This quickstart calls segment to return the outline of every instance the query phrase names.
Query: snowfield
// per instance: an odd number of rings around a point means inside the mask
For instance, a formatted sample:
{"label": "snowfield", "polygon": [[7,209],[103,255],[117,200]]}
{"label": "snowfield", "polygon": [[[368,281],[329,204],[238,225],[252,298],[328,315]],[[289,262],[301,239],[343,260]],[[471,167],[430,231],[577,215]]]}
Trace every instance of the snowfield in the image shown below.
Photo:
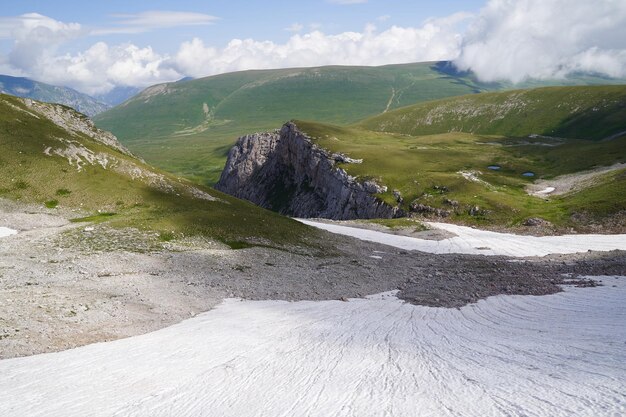
{"label": "snowfield", "polygon": [[434,308],[404,304],[391,293],[348,301],[299,302],[227,300],[216,309],[160,331],[113,342],[97,344],[57,353],[0,361],[0,416],[47,416],[412,416],[617,416],[626,414],[626,277],[603,277],[604,286],[593,288],[567,288],[564,292],[547,296],[496,296],[459,309]]}
{"label": "snowfield", "polygon": [[567,254],[585,252],[589,250],[602,251],[609,251],[618,249],[626,250],[626,234],[606,235],[569,235],[540,237],[493,232],[445,223],[427,223],[431,228],[443,230],[454,234],[454,237],[441,240],[430,240],[392,234],[371,230],[301,219],[297,220],[303,223],[334,233],[353,237],[363,240],[375,242],[407,250],[414,250],[436,254],[458,253],[465,254],[501,255],[515,257],[545,256],[551,254]]}
{"label": "snowfield", "polygon": [[17,231],[6,227],[0,227],[0,238],[5,237],[12,235],[17,234]]}

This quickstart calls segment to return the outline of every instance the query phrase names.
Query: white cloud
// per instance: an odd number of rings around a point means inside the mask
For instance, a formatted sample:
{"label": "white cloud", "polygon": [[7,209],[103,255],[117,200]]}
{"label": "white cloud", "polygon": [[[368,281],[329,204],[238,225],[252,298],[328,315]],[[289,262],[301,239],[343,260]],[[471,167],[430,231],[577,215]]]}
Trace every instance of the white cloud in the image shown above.
{"label": "white cloud", "polygon": [[9,64],[19,71],[28,72],[43,65],[46,57],[53,56],[60,44],[85,34],[84,30],[79,23],[64,23],[36,13],[30,13],[16,17],[0,18],[0,39],[10,39],[14,41],[13,47],[7,56],[2,61]]}
{"label": "white cloud", "polygon": [[391,17],[390,15],[386,14],[387,15],[382,15],[377,17],[376,20],[381,21],[379,22],[384,22],[390,19]]}
{"label": "white cloud", "polygon": [[121,14],[113,15],[116,20],[111,27],[92,30],[91,34],[98,35],[103,35],[117,33],[139,33],[157,29],[187,26],[196,26],[213,24],[218,18],[208,14],[189,12],[167,11],[146,11],[141,13],[131,14]]}
{"label": "white cloud", "polygon": [[[9,67],[28,76],[45,82],[70,86],[90,94],[104,93],[118,85],[145,86],[160,82],[175,80],[187,75],[198,77],[238,70],[339,64],[348,65],[377,65],[406,62],[449,59],[457,56],[462,38],[453,27],[463,16],[452,19],[430,20],[418,28],[393,27],[381,32],[372,25],[366,26],[363,31],[326,34],[316,29],[307,34],[294,34],[284,43],[247,39],[233,39],[224,47],[212,46],[197,38],[182,44],[174,56],[161,54],[149,47],[141,48],[132,44],[110,45],[99,41],[86,50],[75,54],[54,54],[30,47],[22,48],[17,37],[14,52],[0,60],[0,69]],[[67,25],[51,20],[45,20],[47,25],[59,28],[59,43],[74,30],[85,32],[80,26]],[[15,57],[18,51],[33,57],[37,64],[23,63]],[[32,31],[18,39],[36,41],[38,37]],[[303,25],[295,24],[290,29],[301,31]],[[168,22],[173,25],[176,18]]]}
{"label": "white cloud", "polygon": [[171,67],[168,56],[158,54],[151,47],[140,48],[132,44],[123,44],[110,47],[105,42],[98,42],[85,51],[75,55],[64,55],[51,58],[45,67],[40,72],[37,77],[53,84],[64,85],[69,85],[79,90],[92,94],[105,93],[117,86],[138,86],[143,87],[160,82],[170,81],[181,78],[181,74]]}
{"label": "white cloud", "polygon": [[303,35],[294,35],[286,43],[278,43],[248,39],[243,40],[237,39],[231,41],[223,48],[218,48],[205,44],[202,40],[197,38],[182,44],[177,54],[173,59],[180,72],[197,77],[237,70],[326,65],[381,65],[385,64],[450,59],[457,56],[462,37],[452,29],[455,22],[441,22],[433,19],[420,28],[405,28],[394,26],[382,32],[378,32],[374,26],[368,25],[363,32],[346,32],[334,35],[327,35],[317,30]]}
{"label": "white cloud", "polygon": [[284,29],[286,31],[294,33],[297,33],[302,31],[304,27],[302,24],[295,22],[297,23],[294,23]]}
{"label": "white cloud", "polygon": [[82,32],[82,26],[77,23],[64,23],[42,15],[37,13],[29,13],[14,17],[0,17],[0,39],[6,39],[23,40],[28,38],[32,40],[37,40],[41,41],[46,40],[53,42],[61,40],[66,40],[75,37]]}
{"label": "white cloud", "polygon": [[13,39],[13,47],[7,55],[0,54],[0,72],[15,75],[26,76],[49,83],[69,86],[90,94],[103,93],[117,86],[147,86],[155,83],[174,80],[183,77],[172,66],[169,56],[157,53],[151,47],[141,48],[131,44],[125,44],[110,46],[103,42],[98,42],[86,50],[75,54],[58,54],[58,47],[75,38],[107,33],[135,33],[158,28],[207,24],[213,22],[216,18],[204,14],[180,12],[146,12],[138,14],[118,16],[120,27],[94,30],[86,28],[77,23],[64,23],[42,15],[34,13],[14,17],[0,18],[0,39]]}
{"label": "white cloud", "polygon": [[626,77],[626,2],[622,0],[490,0],[470,27],[465,37],[461,54],[455,62],[460,69],[474,71],[480,79],[487,81],[506,80],[518,82],[528,78],[560,78],[577,71],[593,72],[615,77]]}
{"label": "white cloud", "polygon": [[[286,28],[294,33],[284,43],[255,39],[233,39],[224,46],[211,45],[199,37],[183,42],[176,53],[170,56],[150,47],[141,47],[131,44],[109,45],[100,41],[80,53],[60,54],[57,47],[76,38],[93,35],[94,31],[75,23],[61,22],[36,13],[10,18],[0,18],[0,39],[12,39],[14,44],[10,52],[0,56],[0,72],[27,76],[46,82],[70,86],[91,94],[104,93],[116,86],[145,86],[160,82],[175,80],[187,75],[198,77],[239,70],[328,65],[372,65],[453,59],[460,69],[473,71],[482,79],[488,81],[507,79],[517,82],[529,77],[540,78],[562,77],[575,71],[594,72],[616,77],[626,77],[626,3],[622,0],[599,0],[592,2],[577,0],[490,0],[480,14],[457,13],[443,18],[426,20],[420,27],[393,27],[380,31],[370,24],[360,32],[324,33],[319,25],[309,25],[309,33],[297,22]],[[132,15],[118,16],[118,26],[106,30],[128,33],[175,26],[208,24],[214,21],[214,17],[202,14],[169,12],[146,12]]]}

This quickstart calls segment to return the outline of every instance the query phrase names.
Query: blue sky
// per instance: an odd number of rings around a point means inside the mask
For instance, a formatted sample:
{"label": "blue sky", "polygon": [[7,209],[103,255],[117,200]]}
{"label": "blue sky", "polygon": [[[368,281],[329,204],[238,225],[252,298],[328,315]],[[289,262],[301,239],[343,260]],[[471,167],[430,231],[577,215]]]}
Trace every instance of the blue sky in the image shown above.
{"label": "blue sky", "polygon": [[[184,41],[197,36],[219,45],[224,44],[234,38],[254,38],[279,42],[288,39],[291,33],[283,29],[295,24],[303,25],[303,32],[314,27],[329,33],[363,30],[366,24],[371,23],[383,28],[395,25],[408,27],[418,25],[429,18],[447,16],[460,11],[477,12],[485,2],[478,0],[450,0],[428,1],[393,0],[369,0],[364,3],[340,4],[325,0],[283,1],[270,0],[253,2],[240,0],[214,1],[181,0],[177,1],[130,1],[126,0],[90,1],[64,0],[47,2],[28,0],[3,3],[2,16],[15,16],[35,12],[63,22],[73,22],[92,27],[115,27],[117,22],[115,15],[137,13],[154,10],[190,12],[206,14],[218,18],[213,24],[205,26],[188,26],[159,29],[140,34],[125,34],[98,36],[97,39],[112,43],[131,42],[143,46],[152,46],[166,52],[173,52]],[[94,41],[95,37],[65,46],[69,49],[77,49]]]}
{"label": "blue sky", "polygon": [[69,86],[90,94],[105,93],[118,86],[144,87],[155,83],[171,81],[187,76],[200,77],[237,70],[328,65],[375,65],[427,61],[449,60],[462,70],[470,70],[485,81],[508,80],[516,82],[530,78],[561,78],[573,72],[589,72],[614,77],[626,77],[626,0],[442,0],[434,1],[384,0],[322,0],[253,2],[237,0],[223,1],[165,0],[49,1],[22,0],[4,3],[0,12],[0,74],[24,76],[53,84]]}

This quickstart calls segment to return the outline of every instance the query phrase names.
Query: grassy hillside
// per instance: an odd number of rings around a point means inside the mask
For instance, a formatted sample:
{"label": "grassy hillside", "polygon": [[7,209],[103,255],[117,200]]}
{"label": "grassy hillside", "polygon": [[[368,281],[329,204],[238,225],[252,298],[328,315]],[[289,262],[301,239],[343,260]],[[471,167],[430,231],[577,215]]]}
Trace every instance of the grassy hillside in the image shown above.
{"label": "grassy hillside", "polygon": [[[111,138],[104,133],[97,131],[84,116],[62,106],[26,101],[0,94],[0,197],[41,205],[56,210],[73,210],[77,218],[88,216],[93,220],[107,220],[111,225],[123,227],[129,226],[156,232],[165,240],[182,236],[202,236],[239,246],[244,242],[277,245],[304,243],[310,233],[309,229],[296,222],[209,189],[198,187],[152,168],[121,149],[115,149],[102,143]],[[50,114],[56,119],[56,123],[50,119]]]}
{"label": "grassy hillside", "polygon": [[[552,179],[558,176],[626,162],[626,87],[604,87],[549,88],[536,90],[481,94],[437,101],[395,110],[350,127],[343,127],[303,121],[296,122],[300,129],[307,133],[322,147],[345,154],[355,159],[364,159],[362,164],[342,164],[349,174],[363,178],[375,178],[390,189],[379,197],[391,204],[397,204],[392,190],[400,191],[404,200],[401,206],[408,211],[412,203],[450,212],[450,220],[481,225],[516,226],[533,217],[540,217],[560,227],[580,228],[608,218],[626,210],[626,170],[622,168],[598,177],[581,190],[547,199],[529,195],[525,188],[538,179]],[[527,136],[534,133],[560,137]],[[598,140],[613,135],[617,136],[610,140]],[[480,208],[470,215],[472,207]],[[534,176],[523,176],[530,171]]]}
{"label": "grassy hillside", "polygon": [[379,67],[330,67],[237,72],[194,80],[153,86],[119,106],[96,117],[97,125],[116,134],[122,142],[147,160],[167,170],[203,182],[212,183],[217,180],[225,162],[226,153],[237,137],[243,134],[271,129],[292,118],[312,119],[330,123],[347,124],[384,111],[417,102],[481,91],[481,87],[472,81],[439,71],[433,62]]}
{"label": "grassy hillside", "polygon": [[596,140],[602,139],[622,131],[626,131],[626,84],[613,86],[569,87],[553,87],[488,93],[451,98],[417,104],[392,111],[368,119],[358,124],[363,128],[376,131],[399,133],[413,135],[425,135],[449,132],[464,132],[478,134],[490,134],[522,137],[533,135]]}

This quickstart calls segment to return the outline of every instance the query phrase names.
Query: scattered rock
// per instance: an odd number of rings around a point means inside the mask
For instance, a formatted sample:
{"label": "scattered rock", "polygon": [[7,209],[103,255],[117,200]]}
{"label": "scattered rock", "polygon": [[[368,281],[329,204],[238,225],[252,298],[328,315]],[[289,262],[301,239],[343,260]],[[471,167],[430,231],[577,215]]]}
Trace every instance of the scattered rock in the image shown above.
{"label": "scattered rock", "polygon": [[341,163],[345,163],[360,164],[363,162],[363,159],[354,159],[340,153],[335,153],[331,155],[335,162]]}
{"label": "scattered rock", "polygon": [[551,223],[543,219],[535,217],[533,217],[525,220],[523,223],[524,226],[534,227],[543,226],[549,226],[552,224]]}
{"label": "scattered rock", "polygon": [[476,206],[471,206],[469,210],[468,209],[468,214],[471,216],[478,216],[482,214],[482,212],[479,206],[475,205]]}
{"label": "scattered rock", "polygon": [[417,201],[413,201],[410,206],[410,211],[414,213],[425,215],[433,215],[439,217],[447,217],[451,214],[448,210],[437,208],[420,203]]}
{"label": "scattered rock", "polygon": [[457,200],[453,200],[446,198],[443,201],[443,203],[450,206],[454,208],[458,208],[460,205],[460,204]]}
{"label": "scattered rock", "polygon": [[366,191],[371,194],[377,194],[386,192],[389,189],[385,186],[382,186],[378,184],[375,180],[368,180],[363,182],[363,186],[365,190]]}
{"label": "scattered rock", "polygon": [[400,191],[394,189],[393,192],[394,197],[398,203],[399,204],[401,204],[404,200],[402,195]]}

